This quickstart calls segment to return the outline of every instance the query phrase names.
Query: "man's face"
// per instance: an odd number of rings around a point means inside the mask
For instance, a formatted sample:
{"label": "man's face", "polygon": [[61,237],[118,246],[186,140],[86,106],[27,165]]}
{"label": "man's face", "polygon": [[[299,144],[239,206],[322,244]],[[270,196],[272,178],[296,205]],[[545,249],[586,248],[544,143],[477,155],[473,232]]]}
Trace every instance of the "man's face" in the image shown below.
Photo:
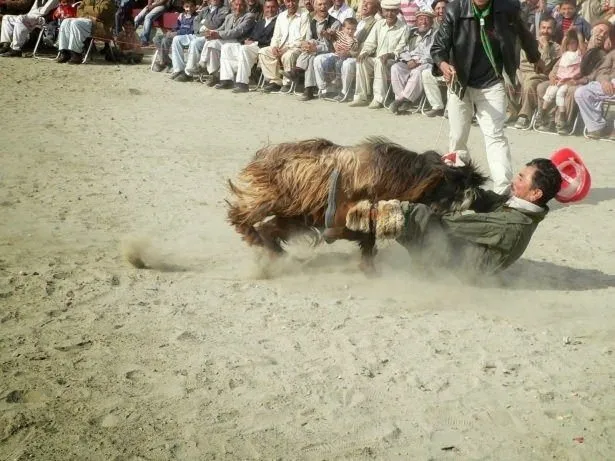
{"label": "man's face", "polygon": [[257,0],[247,0],[247,6],[250,7],[254,6],[257,2]]}
{"label": "man's face", "polygon": [[534,203],[540,199],[543,195],[542,190],[534,187],[533,182],[533,178],[536,171],[536,166],[526,166],[514,177],[511,185],[512,195],[518,198]]}
{"label": "man's face", "polygon": [[241,0],[233,0],[232,5],[232,10],[234,14],[239,15],[246,11],[246,4]]}
{"label": "man's face", "polygon": [[435,7],[434,10],[436,16],[440,21],[444,16],[444,15],[446,7],[446,2],[438,2]]}
{"label": "man's face", "polygon": [[353,38],[357,27],[353,24],[346,24],[343,28],[343,33],[348,36]]}
{"label": "man's face", "polygon": [[540,36],[546,38],[551,39],[553,35],[553,22],[551,21],[542,21],[540,24]]}
{"label": "man's face", "polygon": [[569,4],[562,4],[560,7],[560,13],[564,18],[568,19],[573,18],[576,12],[576,8],[573,5]]}
{"label": "man's face", "polygon": [[429,16],[421,15],[416,18],[416,24],[419,34],[423,34],[427,32],[431,27],[432,24],[432,20]]}
{"label": "man's face", "polygon": [[340,9],[343,4],[344,4],[344,0],[333,0],[333,5],[336,9]]}
{"label": "man's face", "polygon": [[592,35],[594,38],[594,44],[599,48],[603,46],[609,33],[609,29],[605,24],[600,24],[595,26],[592,30]]}
{"label": "man's face", "polygon": [[219,7],[221,4],[222,0],[210,0],[209,2],[210,6],[217,7]]}
{"label": "man's face", "polygon": [[267,0],[264,5],[264,17],[268,19],[273,17],[277,15],[279,10],[278,4],[276,0]]}
{"label": "man's face", "polygon": [[326,14],[328,10],[328,5],[327,0],[315,0],[314,4],[314,8],[316,12],[321,14],[326,15]]}
{"label": "man's face", "polygon": [[362,17],[370,17],[375,15],[378,10],[378,5],[376,1],[377,0],[365,0],[362,5]]}
{"label": "man's face", "polygon": [[387,25],[391,26],[395,24],[397,21],[397,16],[400,10],[396,9],[383,9],[382,11],[382,15],[383,17],[386,21]]}
{"label": "man's face", "polygon": [[298,8],[298,0],[285,0],[285,5],[290,15],[294,15],[297,12]]}
{"label": "man's face", "polygon": [[473,0],[473,3],[480,8],[482,8],[486,6],[490,3],[491,0]]}

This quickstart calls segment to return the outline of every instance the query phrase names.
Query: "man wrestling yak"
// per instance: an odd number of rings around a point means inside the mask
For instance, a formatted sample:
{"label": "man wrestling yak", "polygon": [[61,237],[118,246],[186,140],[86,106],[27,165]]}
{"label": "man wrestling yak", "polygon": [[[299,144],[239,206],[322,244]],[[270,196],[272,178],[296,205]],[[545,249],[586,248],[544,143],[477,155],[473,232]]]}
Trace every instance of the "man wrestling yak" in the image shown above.
{"label": "man wrestling yak", "polygon": [[587,194],[590,184],[589,174],[582,161],[573,151],[562,149],[550,159],[539,158],[531,161],[516,175],[508,195],[500,195],[482,188],[486,180],[472,163],[464,164],[452,154],[442,157],[434,151],[418,154],[386,140],[374,138],[354,146],[340,146],[322,139],[268,146],[258,151],[253,160],[241,171],[237,181],[228,183],[233,198],[229,202],[228,219],[248,244],[266,248],[272,257],[283,254],[282,244],[294,235],[315,231],[328,243],[342,239],[358,242],[362,254],[361,269],[373,273],[376,240],[393,239],[405,247],[416,260],[467,270],[492,273],[505,269],[521,257],[538,225],[548,213],[547,203],[556,196],[562,202],[579,200]]}

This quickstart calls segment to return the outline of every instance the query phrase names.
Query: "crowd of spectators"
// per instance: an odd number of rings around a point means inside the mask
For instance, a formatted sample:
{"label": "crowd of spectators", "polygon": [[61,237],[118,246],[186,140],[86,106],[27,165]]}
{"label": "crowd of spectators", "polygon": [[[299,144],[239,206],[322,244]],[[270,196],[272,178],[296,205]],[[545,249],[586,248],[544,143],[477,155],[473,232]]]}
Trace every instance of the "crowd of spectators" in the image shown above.
{"label": "crowd of spectators", "polygon": [[[83,0],[75,5],[63,0],[0,0],[2,14],[0,57],[19,57],[34,31],[44,27],[46,38],[58,48],[57,63],[82,63],[85,49],[93,37],[104,40],[107,59],[131,63],[141,63],[144,46],[157,49],[151,70],[168,73],[175,82],[205,81],[209,86],[238,93],[248,92],[251,80],[265,93],[297,93],[302,102],[317,98],[349,103],[351,107],[387,108],[394,114],[414,112],[421,101],[425,101],[423,111],[428,117],[445,116],[446,86],[442,78],[433,76],[430,48],[446,13],[447,0],[359,0],[348,3],[344,0],[299,0],[185,0],[150,0],[139,6],[139,0]],[[537,128],[568,135],[578,112],[583,120],[588,137],[615,139],[615,128],[604,119],[603,102],[615,98],[615,0],[525,0],[521,5],[521,14],[529,30],[536,35],[545,71],[530,64],[523,51],[519,51],[520,66],[516,76],[517,86],[508,85],[508,123],[519,129]],[[154,26],[166,11],[178,11],[175,28],[158,31]]]}

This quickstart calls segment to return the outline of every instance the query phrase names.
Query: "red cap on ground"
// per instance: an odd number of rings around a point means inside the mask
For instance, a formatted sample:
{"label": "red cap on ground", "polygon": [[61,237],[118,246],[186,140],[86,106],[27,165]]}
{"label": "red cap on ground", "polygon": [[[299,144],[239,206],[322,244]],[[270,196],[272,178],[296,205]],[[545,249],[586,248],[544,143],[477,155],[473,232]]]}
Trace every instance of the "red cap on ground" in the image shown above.
{"label": "red cap on ground", "polygon": [[591,187],[591,177],[589,171],[581,158],[576,152],[569,148],[562,148],[554,153],[551,157],[551,160],[559,170],[563,180],[561,188],[555,199],[562,203],[566,203],[579,201],[586,197]]}

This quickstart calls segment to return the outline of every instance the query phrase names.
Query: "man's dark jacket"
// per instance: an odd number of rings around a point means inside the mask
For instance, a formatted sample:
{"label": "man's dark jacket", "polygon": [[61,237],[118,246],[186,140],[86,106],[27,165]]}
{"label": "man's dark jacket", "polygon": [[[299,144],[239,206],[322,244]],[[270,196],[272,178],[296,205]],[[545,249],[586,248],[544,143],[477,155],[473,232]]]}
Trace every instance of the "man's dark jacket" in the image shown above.
{"label": "man's dark jacket", "polygon": [[269,46],[272,38],[275,26],[277,19],[277,17],[271,20],[269,24],[265,28],[265,19],[263,18],[257,21],[254,26],[250,35],[247,39],[257,42],[260,48],[264,47]]}
{"label": "man's dark jacket", "polygon": [[[447,5],[445,17],[435,36],[431,49],[431,54],[434,64],[433,73],[437,76],[442,74],[438,67],[441,62],[447,62],[455,68],[459,83],[465,88],[469,77],[476,43],[480,43],[480,35],[478,26],[472,10],[472,0],[454,0]],[[534,63],[540,59],[537,42],[522,18],[520,6],[518,0],[492,0],[492,11],[495,33],[499,38],[504,70],[513,84],[515,83],[516,71],[519,65],[519,55],[516,51],[516,39],[519,38],[521,45],[527,56],[529,62]]]}

